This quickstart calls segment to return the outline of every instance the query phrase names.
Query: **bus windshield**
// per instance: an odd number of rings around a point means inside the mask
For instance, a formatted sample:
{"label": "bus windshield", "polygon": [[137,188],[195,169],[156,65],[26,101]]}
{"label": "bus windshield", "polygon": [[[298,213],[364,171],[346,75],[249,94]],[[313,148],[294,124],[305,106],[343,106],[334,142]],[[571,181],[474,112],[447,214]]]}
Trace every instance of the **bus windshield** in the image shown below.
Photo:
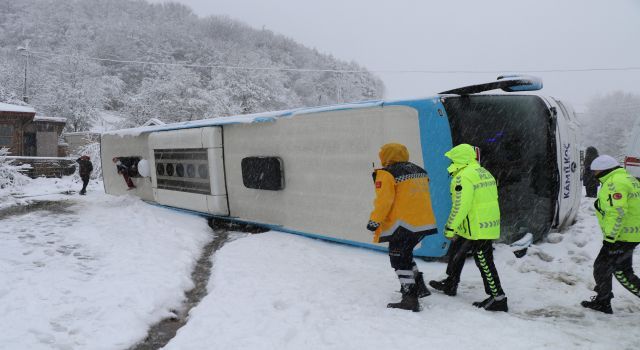
{"label": "bus windshield", "polygon": [[480,163],[495,176],[498,186],[501,215],[501,241],[509,243],[518,240],[528,232],[533,234],[535,240],[539,240],[552,226],[558,189],[557,165],[555,150],[555,131],[547,106],[539,97],[531,95],[472,95],[470,96],[448,97],[443,98],[443,103],[449,118],[453,144],[467,143],[480,148]]}

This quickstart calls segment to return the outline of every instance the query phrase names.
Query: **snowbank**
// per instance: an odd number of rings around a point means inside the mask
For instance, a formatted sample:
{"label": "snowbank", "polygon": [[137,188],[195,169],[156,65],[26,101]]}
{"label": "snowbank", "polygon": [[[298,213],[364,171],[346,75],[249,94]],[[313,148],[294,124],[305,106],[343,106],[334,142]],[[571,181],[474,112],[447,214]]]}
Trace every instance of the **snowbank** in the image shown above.
{"label": "snowbank", "polygon": [[[0,322],[0,348],[13,349],[124,349],[144,338],[150,325],[171,314],[170,309],[179,307],[184,297],[183,291],[192,287],[190,274],[203,246],[211,239],[210,230],[203,219],[152,206],[130,196],[112,197],[98,191],[100,184],[93,184],[86,196],[63,196],[71,206],[66,207],[63,200],[50,203],[49,210],[32,211],[23,215],[4,218],[0,227],[0,312],[3,316]],[[56,187],[49,178],[40,180],[50,184],[40,189]],[[39,198],[51,200],[63,199],[53,194]]]}
{"label": "snowbank", "polygon": [[17,201],[14,197],[14,193],[21,187],[32,181],[28,177],[21,173],[21,170],[24,170],[30,167],[29,165],[14,165],[12,158],[6,155],[10,153],[9,152],[8,148],[0,147],[0,210],[11,205],[15,205]]}
{"label": "snowbank", "polygon": [[[498,270],[509,299],[510,313],[492,313],[477,309],[470,304],[485,297],[481,279],[473,260],[467,260],[458,295],[452,298],[435,292],[432,296],[422,299],[423,311],[419,313],[386,309],[386,302],[399,300],[399,286],[385,254],[274,232],[249,236],[228,244],[216,254],[213,275],[209,284],[209,294],[190,314],[189,322],[165,349],[502,349],[612,349],[635,348],[640,342],[637,326],[640,301],[617,284],[614,289],[616,297],[613,301],[614,315],[606,315],[583,309],[578,303],[593,294],[592,264],[600,247],[601,237],[589,202],[584,201],[578,223],[563,235],[557,234],[550,237],[553,242],[532,247],[526,257],[518,260],[504,245],[498,245],[495,252]],[[445,264],[418,262],[426,280],[444,278]]]}

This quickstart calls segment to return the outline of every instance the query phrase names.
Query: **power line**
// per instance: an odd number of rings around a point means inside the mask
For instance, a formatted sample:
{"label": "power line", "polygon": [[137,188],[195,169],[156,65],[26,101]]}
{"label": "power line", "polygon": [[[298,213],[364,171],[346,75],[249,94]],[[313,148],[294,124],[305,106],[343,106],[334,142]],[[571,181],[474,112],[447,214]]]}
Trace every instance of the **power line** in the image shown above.
{"label": "power line", "polygon": [[190,68],[225,69],[230,70],[267,71],[302,72],[316,72],[361,74],[366,73],[391,74],[482,74],[510,72],[527,73],[560,73],[583,72],[624,71],[640,71],[640,66],[620,67],[573,68],[563,69],[518,70],[450,70],[353,70],[331,69],[298,68],[276,67],[254,67],[230,65],[207,65],[176,63],[146,61],[134,60],[123,60],[84,56],[59,54],[34,51],[29,51],[30,53],[44,55],[59,57],[78,58],[95,61],[128,64],[175,66]]}
{"label": "power line", "polygon": [[280,71],[303,72],[323,72],[346,73],[370,73],[370,71],[364,70],[350,70],[328,69],[293,68],[279,67],[251,67],[227,65],[203,65],[178,63],[156,62],[150,61],[128,60],[121,60],[101,58],[85,56],[69,55],[57,54],[42,52],[30,51],[35,54],[60,57],[79,58],[90,60],[105,62],[110,62],[128,64],[157,65],[168,66],[176,66],[190,68],[204,68],[215,69],[244,70],[267,71]]}

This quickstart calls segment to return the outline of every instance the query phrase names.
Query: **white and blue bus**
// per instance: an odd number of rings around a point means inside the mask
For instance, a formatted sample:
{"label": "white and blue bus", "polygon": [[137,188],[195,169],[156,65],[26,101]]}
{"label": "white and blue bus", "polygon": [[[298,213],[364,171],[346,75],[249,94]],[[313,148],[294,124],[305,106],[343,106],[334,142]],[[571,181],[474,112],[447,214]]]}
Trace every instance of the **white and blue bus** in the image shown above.
{"label": "white and blue bus", "polygon": [[[512,242],[530,232],[537,240],[551,230],[561,230],[575,221],[581,193],[578,134],[575,116],[570,107],[557,99],[530,94],[486,94],[487,90],[523,91],[541,89],[540,80],[524,77],[502,77],[494,82],[450,90],[427,98],[391,101],[372,101],[313,108],[304,108],[243,116],[218,118],[109,132],[102,135],[101,150],[105,191],[110,194],[134,194],[151,203],[191,211],[205,216],[256,224],[281,231],[382,250],[386,246],[371,244],[371,234],[365,229],[375,193],[370,174],[375,167],[380,167],[378,153],[380,146],[391,141],[407,145],[411,160],[429,172],[431,193],[439,234],[426,237],[415,250],[416,256],[439,257],[447,253],[448,241],[442,234],[451,204],[449,190],[448,160],[444,155],[454,144],[467,143],[479,147],[481,164],[494,174],[498,183],[502,216],[502,242]],[[136,188],[130,192],[111,161],[115,156],[137,167],[131,174]]]}

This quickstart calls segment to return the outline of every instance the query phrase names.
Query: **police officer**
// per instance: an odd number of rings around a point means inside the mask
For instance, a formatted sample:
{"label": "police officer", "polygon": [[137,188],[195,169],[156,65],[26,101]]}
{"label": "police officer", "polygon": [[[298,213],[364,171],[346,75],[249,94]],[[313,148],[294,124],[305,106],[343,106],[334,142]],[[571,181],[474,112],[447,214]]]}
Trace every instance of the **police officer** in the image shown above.
{"label": "police officer", "polygon": [[384,168],[375,170],[373,174],[376,197],[374,201],[374,207],[366,228],[374,233],[374,243],[389,242],[388,248],[391,266],[394,268],[401,285],[402,300],[397,303],[389,303],[386,307],[410,310],[415,312],[420,311],[418,298],[431,295],[413,258],[413,249],[425,236],[437,233],[434,214],[432,208],[429,190],[429,178],[425,170],[409,161],[409,154],[407,149],[404,145],[396,143],[390,143],[382,146],[379,153],[379,157]]}
{"label": "police officer", "polygon": [[640,297],[640,278],[634,274],[632,266],[632,258],[634,249],[640,242],[640,182],[625,171],[613,157],[606,155],[601,155],[592,162],[591,169],[602,185],[598,193],[597,199],[594,204],[596,209],[596,215],[604,237],[603,245],[594,263],[594,277],[596,284],[594,291],[598,294],[592,297],[590,301],[582,301],[581,306],[609,314],[613,311],[610,302],[613,297],[612,288],[612,275],[627,289],[636,296]]}
{"label": "police officer", "polygon": [[475,262],[481,273],[483,279],[485,291],[490,297],[482,301],[473,303],[474,306],[491,311],[508,311],[507,298],[501,286],[499,277],[493,261],[492,246],[492,241],[500,237],[500,213],[498,199],[497,185],[493,176],[477,162],[475,149],[467,144],[460,144],[444,154],[453,162],[448,169],[452,177],[450,188],[452,199],[452,208],[445,227],[445,236],[453,240],[449,250],[449,259],[447,269],[447,278],[441,281],[429,281],[432,287],[451,296],[455,296],[467,253],[472,251]]}

